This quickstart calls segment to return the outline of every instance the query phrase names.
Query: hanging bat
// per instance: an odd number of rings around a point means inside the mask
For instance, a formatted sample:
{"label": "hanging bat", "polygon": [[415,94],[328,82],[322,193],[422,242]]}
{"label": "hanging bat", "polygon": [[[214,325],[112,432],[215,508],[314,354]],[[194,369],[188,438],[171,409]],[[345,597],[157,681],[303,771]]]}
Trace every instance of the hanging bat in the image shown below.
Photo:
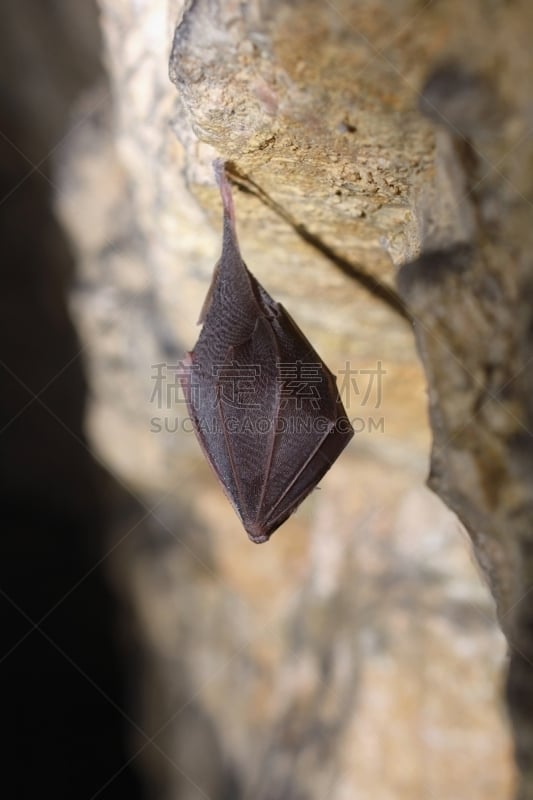
{"label": "hanging bat", "polygon": [[200,444],[251,540],[260,543],[267,541],[275,530],[290,516],[326,473],[353,436],[353,430],[340,399],[334,377],[282,305],[275,302],[249,271],[241,257],[237,236],[232,195],[223,162],[219,160],[214,165],[224,210],[222,252],[198,321],[203,324],[196,346],[185,358],[181,382],[190,417]]}

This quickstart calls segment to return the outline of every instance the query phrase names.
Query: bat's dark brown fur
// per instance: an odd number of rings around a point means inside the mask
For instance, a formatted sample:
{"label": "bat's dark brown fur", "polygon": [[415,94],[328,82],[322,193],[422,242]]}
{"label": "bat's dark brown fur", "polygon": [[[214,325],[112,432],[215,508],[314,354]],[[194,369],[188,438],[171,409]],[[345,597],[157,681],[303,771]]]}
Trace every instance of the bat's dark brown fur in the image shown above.
{"label": "bat's dark brown fur", "polygon": [[186,360],[187,370],[182,382],[189,412],[201,445],[252,541],[262,543],[290,516],[326,473],[354,434],[339,397],[334,377],[281,304],[275,302],[248,270],[241,257],[236,234],[233,201],[223,162],[216,161],[215,170],[224,208],[223,248],[200,318],[203,325],[197,344]]}

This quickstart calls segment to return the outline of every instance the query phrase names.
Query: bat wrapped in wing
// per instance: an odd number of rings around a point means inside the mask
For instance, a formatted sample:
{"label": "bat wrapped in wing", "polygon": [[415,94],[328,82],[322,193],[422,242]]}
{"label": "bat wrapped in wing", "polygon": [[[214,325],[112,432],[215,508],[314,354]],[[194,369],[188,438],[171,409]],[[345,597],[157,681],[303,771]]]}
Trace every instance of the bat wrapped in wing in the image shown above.
{"label": "bat wrapped in wing", "polygon": [[224,212],[222,253],[200,316],[203,326],[195,347],[186,357],[182,385],[190,416],[199,442],[251,540],[257,543],[266,542],[275,530],[290,516],[326,473],[353,436],[353,430],[341,402],[334,377],[282,305],[275,302],[249,271],[241,257],[236,232],[232,194],[222,161],[216,161],[215,171],[221,194]]}

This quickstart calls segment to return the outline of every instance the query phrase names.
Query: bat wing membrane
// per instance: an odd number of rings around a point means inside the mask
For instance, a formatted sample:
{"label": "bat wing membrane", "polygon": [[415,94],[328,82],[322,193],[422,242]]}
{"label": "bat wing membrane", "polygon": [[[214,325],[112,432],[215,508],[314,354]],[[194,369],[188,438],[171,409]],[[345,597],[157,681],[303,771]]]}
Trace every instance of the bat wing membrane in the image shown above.
{"label": "bat wing membrane", "polygon": [[[290,316],[280,304],[276,303],[248,270],[241,257],[235,229],[235,217],[230,187],[222,162],[217,162],[216,173],[224,208],[223,249],[200,315],[203,328],[193,352],[187,355],[182,385],[189,414],[200,445],[251,539],[256,542],[266,541],[316,486],[353,435],[338,393],[334,377]],[[291,375],[303,386],[303,395],[294,385]]]}
{"label": "bat wing membrane", "polygon": [[[353,435],[338,395],[335,379],[280,305],[278,322],[259,316],[252,335],[244,344],[230,348],[226,361],[239,375],[248,375],[251,382],[249,396],[242,395],[236,409],[226,402],[219,403],[222,427],[235,490],[233,502],[250,537],[256,542],[265,541],[308,495],[328,470]],[[316,393],[305,403],[285,392],[281,367],[302,362],[304,358],[316,368]],[[337,428],[340,417],[347,423],[342,429]],[[293,327],[297,331],[299,343],[295,345]]]}
{"label": "bat wing membrane", "polygon": [[221,426],[224,433],[226,449],[236,490],[233,501],[247,531],[254,529],[261,514],[261,501],[264,495],[265,480],[270,472],[275,439],[275,422],[278,412],[279,394],[277,390],[278,359],[279,354],[275,337],[270,324],[261,315],[257,320],[252,336],[242,344],[230,348],[225,362],[239,378],[237,402],[223,401],[219,403]]}

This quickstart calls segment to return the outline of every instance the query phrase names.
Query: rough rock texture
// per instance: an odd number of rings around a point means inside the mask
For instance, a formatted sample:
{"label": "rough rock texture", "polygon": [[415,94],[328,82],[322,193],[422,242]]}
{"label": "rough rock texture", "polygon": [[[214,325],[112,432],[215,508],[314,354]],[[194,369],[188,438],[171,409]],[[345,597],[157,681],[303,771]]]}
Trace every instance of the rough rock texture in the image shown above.
{"label": "rough rock texture", "polygon": [[[528,82],[533,66],[530,50],[506,48],[506,69],[479,74],[465,66],[449,64],[436,69],[427,84],[421,106],[439,129],[437,143],[456,153],[462,167],[463,188],[455,203],[460,210],[468,206],[475,223],[466,246],[459,237],[422,244],[422,256],[402,268],[399,278],[400,290],[414,317],[417,342],[427,375],[433,444],[429,485],[454,509],[467,528],[497,604],[498,617],[511,651],[506,697],[515,730],[517,759],[521,770],[517,798],[533,797],[533,670],[530,542],[533,518],[533,420],[531,368],[533,320],[531,298],[533,275],[531,264],[532,231],[531,226],[533,176],[528,166],[532,164],[531,111]],[[533,32],[533,11],[522,7],[522,31]],[[503,21],[503,32],[510,32],[517,22]]]}
{"label": "rough rock texture", "polygon": [[[511,659],[507,689],[510,714],[515,726],[518,762],[523,772],[517,797],[533,796],[533,655],[531,639],[531,534],[533,519],[533,420],[531,368],[533,318],[531,295],[533,275],[531,267],[531,184],[504,164],[508,142],[498,140],[500,168],[486,181],[482,182],[483,155],[481,133],[496,138],[502,127],[491,128],[481,116],[471,130],[459,128],[459,119],[450,131],[449,95],[471,92],[473,80],[448,69],[446,77],[446,92],[433,92],[433,106],[447,123],[449,140],[464,156],[465,193],[476,214],[477,226],[469,244],[424,251],[418,260],[402,267],[398,283],[414,317],[418,344],[428,379],[433,443],[429,485],[454,509],[467,528],[497,604],[499,621],[509,643]],[[530,137],[522,135],[519,139],[522,163],[530,163],[533,152]],[[518,119],[527,110],[519,107],[512,110]],[[477,85],[475,96],[488,89]]]}
{"label": "rough rock texture", "polygon": [[[528,533],[529,419],[526,365],[529,324],[528,240],[531,109],[527,84],[532,26],[528,2],[313,2],[199,0],[186,4],[153,0],[100,0],[113,107],[80,107],[78,131],[62,148],[60,212],[78,250],[82,270],[72,303],[87,352],[94,400],[87,423],[95,451],[142,504],[123,513],[110,553],[117,583],[129,600],[141,647],[144,727],[158,747],[132,742],[132,750],[162,797],[285,800],[324,798],[511,798],[513,769],[502,695],[505,648],[488,591],[481,582],[463,530],[454,515],[423,487],[429,448],[425,385],[410,326],[399,312],[394,277],[404,263],[400,291],[412,314],[427,375],[434,442],[432,484],[458,512],[473,539],[514,656],[509,694],[523,775],[520,798],[533,797],[528,775],[527,608],[521,600],[529,580]],[[206,465],[194,438],[182,428],[184,409],[169,372],[159,388],[153,379],[196,341],[195,324],[219,250],[220,206],[209,163],[216,154],[225,158],[235,179],[238,228],[244,259],[271,294],[286,305],[334,372],[359,435],[316,493],[265,547],[250,545]],[[380,398],[367,381],[379,363],[384,371]]]}

